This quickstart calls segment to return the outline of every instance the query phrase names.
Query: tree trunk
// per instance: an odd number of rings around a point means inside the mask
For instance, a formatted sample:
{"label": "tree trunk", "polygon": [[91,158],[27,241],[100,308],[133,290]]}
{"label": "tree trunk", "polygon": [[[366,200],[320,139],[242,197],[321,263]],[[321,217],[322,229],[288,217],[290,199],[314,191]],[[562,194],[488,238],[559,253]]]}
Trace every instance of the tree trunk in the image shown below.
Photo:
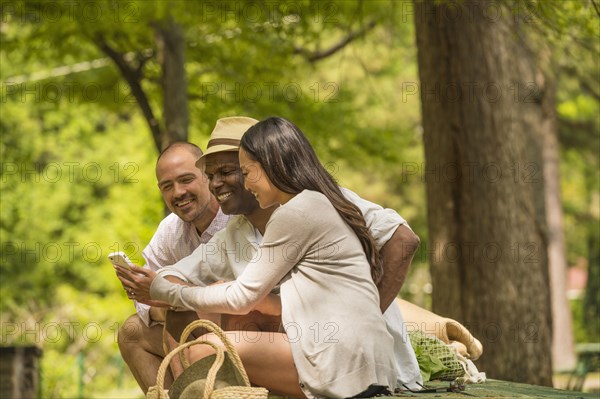
{"label": "tree trunk", "polygon": [[[574,368],[576,364],[574,345],[573,326],[571,308],[567,296],[567,262],[566,257],[562,205],[560,187],[560,162],[556,117],[555,92],[556,88],[553,79],[539,71],[537,82],[543,93],[542,102],[543,121],[541,130],[543,146],[544,193],[545,199],[546,217],[548,228],[548,254],[553,328],[552,335],[552,364],[554,370],[569,370]],[[543,58],[547,59],[549,49],[545,48],[543,52]]]}
{"label": "tree trunk", "polygon": [[[589,223],[588,242],[588,275],[583,304],[583,309],[584,313],[583,318],[588,339],[596,341],[600,340],[600,319],[598,316],[600,313],[600,227],[598,223],[598,210],[597,203],[594,199],[590,198],[590,217],[595,222]],[[589,192],[593,192],[593,187],[588,187]],[[591,185],[592,181],[591,178],[587,183]]]}
{"label": "tree trunk", "polygon": [[[433,311],[464,323],[484,344],[484,353],[477,365],[490,377],[551,386],[551,318],[543,185],[541,131],[543,118],[540,95],[536,88],[534,56],[518,36],[519,25],[509,11],[484,1],[474,2],[415,2],[415,18],[421,91],[426,166],[424,171],[428,201],[429,251],[433,288]],[[497,10],[495,17],[490,17],[489,10]]]}
{"label": "tree trunk", "polygon": [[185,43],[182,29],[171,17],[169,19],[153,24],[155,32],[155,38],[157,46],[157,57],[162,70],[162,77],[161,82],[163,90],[163,116],[165,128],[161,135],[162,150],[175,141],[187,141],[189,120],[187,83],[185,71]]}

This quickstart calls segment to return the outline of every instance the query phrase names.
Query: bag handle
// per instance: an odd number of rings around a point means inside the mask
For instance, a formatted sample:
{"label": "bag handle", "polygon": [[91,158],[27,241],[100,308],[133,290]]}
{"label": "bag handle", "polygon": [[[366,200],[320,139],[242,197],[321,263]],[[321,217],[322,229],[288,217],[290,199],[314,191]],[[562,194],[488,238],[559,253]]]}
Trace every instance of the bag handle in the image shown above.
{"label": "bag handle", "polygon": [[216,358],[207,374],[204,395],[204,399],[208,399],[214,388],[217,373],[224,362],[224,351],[222,347],[211,342],[207,341],[201,337],[192,341],[182,344],[166,355],[161,364],[158,371],[156,385],[148,389],[147,398],[166,399],[170,399],[164,389],[164,382],[166,371],[173,357],[180,353],[185,349],[193,345],[204,344],[211,346],[216,351]]}
{"label": "bag handle", "polygon": [[169,352],[168,335],[167,322],[167,318],[165,318],[165,320],[163,324],[162,333],[162,346],[165,357]]}
{"label": "bag handle", "polygon": [[[192,331],[197,328],[203,328],[216,335],[225,346],[228,355],[234,365],[240,373],[244,382],[245,386],[251,387],[249,379],[238,353],[234,346],[223,330],[213,322],[209,320],[194,320],[184,330],[181,335],[180,344],[184,344]],[[184,368],[189,367],[189,362],[181,351],[180,358]]]}

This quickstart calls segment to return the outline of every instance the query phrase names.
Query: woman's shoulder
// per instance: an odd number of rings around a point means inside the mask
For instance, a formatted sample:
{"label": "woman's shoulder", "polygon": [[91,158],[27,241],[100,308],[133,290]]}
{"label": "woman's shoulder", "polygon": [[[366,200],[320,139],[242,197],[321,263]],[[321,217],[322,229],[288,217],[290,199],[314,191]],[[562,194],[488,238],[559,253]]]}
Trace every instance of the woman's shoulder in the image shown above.
{"label": "woman's shoulder", "polygon": [[297,234],[302,234],[309,235],[316,229],[320,228],[324,223],[328,225],[331,215],[336,212],[325,195],[319,192],[308,190],[304,190],[298,194],[286,203],[276,209],[272,215],[267,225],[267,230],[277,231],[279,235],[282,232],[289,232],[291,228]]}
{"label": "woman's shoulder", "polygon": [[330,202],[325,195],[319,192],[310,190],[304,190],[299,193],[287,203],[280,207],[280,211],[299,212],[306,215],[317,214],[325,209],[332,207]]}
{"label": "woman's shoulder", "polygon": [[315,216],[319,217],[324,208],[331,207],[330,203],[326,196],[319,192],[310,190],[303,190],[285,204],[277,208],[273,214],[272,218],[289,217],[303,218],[306,219]]}
{"label": "woman's shoulder", "polygon": [[304,190],[296,196],[297,199],[304,204],[310,204],[329,203],[329,201],[325,195],[320,192],[311,190]]}

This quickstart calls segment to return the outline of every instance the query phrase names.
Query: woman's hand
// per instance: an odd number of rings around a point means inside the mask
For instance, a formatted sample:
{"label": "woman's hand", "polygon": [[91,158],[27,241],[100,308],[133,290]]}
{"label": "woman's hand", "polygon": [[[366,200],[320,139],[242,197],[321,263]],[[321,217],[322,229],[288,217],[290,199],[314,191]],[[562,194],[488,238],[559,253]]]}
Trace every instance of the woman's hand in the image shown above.
{"label": "woman's hand", "polygon": [[119,266],[115,266],[116,273],[127,293],[129,299],[133,299],[139,302],[152,306],[164,307],[169,305],[159,301],[153,301],[150,296],[150,287],[153,281],[156,277],[157,273],[150,269],[140,267],[135,269],[135,271]]}

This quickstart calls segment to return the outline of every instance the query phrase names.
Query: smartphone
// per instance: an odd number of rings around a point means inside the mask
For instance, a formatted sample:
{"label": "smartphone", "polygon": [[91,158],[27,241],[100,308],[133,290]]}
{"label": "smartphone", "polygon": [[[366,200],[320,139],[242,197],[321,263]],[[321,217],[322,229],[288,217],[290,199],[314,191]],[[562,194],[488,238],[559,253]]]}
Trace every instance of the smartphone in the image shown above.
{"label": "smartphone", "polygon": [[133,271],[133,268],[138,266],[131,262],[125,253],[121,251],[118,252],[114,252],[109,254],[108,257],[111,262],[114,266],[120,266],[129,269]]}

